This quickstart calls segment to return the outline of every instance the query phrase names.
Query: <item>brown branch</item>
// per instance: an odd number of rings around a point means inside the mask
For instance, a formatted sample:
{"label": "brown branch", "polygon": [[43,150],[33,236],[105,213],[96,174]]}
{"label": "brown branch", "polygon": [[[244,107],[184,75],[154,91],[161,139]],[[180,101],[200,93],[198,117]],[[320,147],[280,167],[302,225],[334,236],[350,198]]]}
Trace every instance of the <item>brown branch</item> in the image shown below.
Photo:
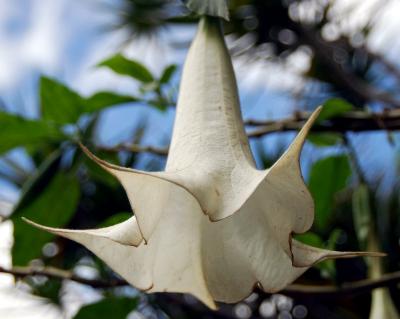
{"label": "brown branch", "polygon": [[[312,132],[335,132],[339,133],[354,132],[364,132],[384,130],[391,131],[400,130],[400,109],[395,109],[377,113],[370,113],[359,111],[350,112],[323,122],[317,124],[312,127]],[[248,137],[259,137],[271,133],[300,130],[310,113],[306,112],[302,112],[291,118],[273,122],[271,121],[257,121],[253,120],[247,122],[248,125],[257,126],[258,128],[253,130],[248,133]]]}
{"label": "brown branch", "polygon": [[[369,113],[361,111],[350,112],[324,122],[313,126],[312,132],[335,132],[340,133],[351,132],[363,132],[385,130],[389,131],[400,130],[400,109],[393,109],[378,113]],[[281,132],[296,131],[300,130],[309,116],[310,112],[296,112],[294,115],[285,119],[276,121],[266,120],[249,120],[245,121],[246,126],[257,127],[248,132],[248,136],[251,138],[261,137],[268,134]],[[162,156],[168,155],[168,147],[163,147],[143,146],[135,144],[119,144],[111,147],[101,146],[97,146],[98,150],[110,152],[128,151],[134,153],[150,153]]]}
{"label": "brown branch", "polygon": [[400,281],[400,271],[395,272],[382,275],[379,279],[366,279],[352,282],[344,283],[339,286],[332,286],[310,285],[294,284],[290,285],[282,291],[282,293],[293,296],[305,295],[309,296],[328,297],[338,297],[352,295],[369,292],[375,289],[385,287],[389,287],[396,286]]}
{"label": "brown branch", "polygon": [[[394,286],[400,282],[400,271],[387,274],[378,279],[368,279],[346,283],[339,286],[330,286],[294,284],[290,285],[285,289],[281,291],[281,293],[294,296],[294,295],[321,296],[341,296],[368,292],[376,288]],[[88,285],[94,288],[109,288],[127,285],[129,284],[125,280],[114,280],[108,281],[97,279],[86,279],[76,275],[70,271],[49,267],[36,268],[30,267],[15,267],[10,269],[6,269],[0,266],[0,273],[5,273],[10,274],[18,278],[23,278],[29,276],[44,276],[57,279],[65,280],[69,280]]]}
{"label": "brown branch", "polygon": [[100,150],[108,152],[113,152],[126,151],[134,153],[152,153],[158,155],[164,156],[168,154],[168,148],[162,148],[150,146],[143,146],[136,144],[126,144],[122,143],[111,147],[101,146],[96,147]]}
{"label": "brown branch", "polygon": [[44,276],[56,279],[69,280],[80,283],[90,286],[94,288],[108,288],[127,285],[126,281],[122,280],[115,280],[107,281],[96,279],[86,279],[76,275],[70,271],[56,268],[52,267],[42,267],[38,268],[32,267],[14,267],[10,269],[6,269],[0,266],[0,273],[4,273],[12,275],[18,278],[23,278],[29,276]]}

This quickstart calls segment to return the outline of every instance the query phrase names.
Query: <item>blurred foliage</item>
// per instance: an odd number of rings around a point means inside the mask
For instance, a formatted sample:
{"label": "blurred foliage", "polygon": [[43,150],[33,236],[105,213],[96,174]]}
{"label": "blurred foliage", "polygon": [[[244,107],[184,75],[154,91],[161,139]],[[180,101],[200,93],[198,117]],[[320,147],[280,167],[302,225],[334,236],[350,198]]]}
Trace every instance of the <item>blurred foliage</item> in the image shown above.
{"label": "blurred foliage", "polygon": [[[175,90],[171,82],[178,66],[169,64],[162,72],[160,78],[155,77],[148,69],[139,62],[127,59],[119,54],[101,63],[99,67],[107,67],[119,74],[127,75],[140,83],[140,97],[126,96],[111,92],[98,92],[89,97],[83,97],[72,89],[54,79],[41,77],[39,83],[40,119],[27,119],[4,111],[0,113],[0,151],[4,153],[15,148],[24,148],[25,153],[37,167],[30,173],[25,175],[23,180],[9,178],[9,182],[22,185],[21,196],[10,217],[14,226],[14,244],[12,248],[12,261],[14,266],[23,266],[37,263],[67,269],[76,267],[88,254],[86,250],[60,238],[55,238],[52,234],[36,230],[20,218],[25,217],[47,225],[58,227],[80,228],[111,225],[126,219],[130,216],[130,205],[119,183],[96,164],[81,153],[76,141],[81,141],[87,145],[93,145],[99,113],[109,107],[121,104],[145,104],[160,110],[164,110],[171,105],[171,97],[166,95]],[[121,297],[114,297],[112,293],[109,298],[82,308],[75,318],[124,318],[137,306],[137,299]],[[32,287],[32,293],[48,299],[61,306],[60,300],[62,283],[58,280],[32,277],[24,281]],[[135,165],[136,156],[131,154],[120,159],[117,152],[99,149],[97,153],[108,161],[124,165]],[[90,267],[99,272],[103,278],[110,279],[115,276],[103,263],[94,258]],[[139,144],[142,128],[138,127],[132,142]],[[7,161],[14,167],[19,166],[11,160]],[[161,168],[153,165],[153,169]]]}
{"label": "blurred foliage", "polygon": [[309,184],[309,188],[314,198],[316,204],[315,209],[315,227],[322,230],[325,230],[327,226],[331,224],[332,213],[335,206],[335,195],[346,187],[349,178],[351,174],[351,168],[347,156],[343,155],[331,156],[318,161],[314,164],[311,170]]}
{"label": "blurred foliage", "polygon": [[138,302],[138,299],[128,298],[115,298],[115,297],[99,301],[99,302],[82,307],[79,311],[74,317],[74,319],[107,319],[111,318],[116,319],[125,319],[130,312],[135,309]]}
{"label": "blurred foliage", "polygon": [[[1,178],[21,189],[21,197],[10,218],[14,224],[13,265],[37,264],[74,270],[81,265],[89,267],[98,278],[105,280],[116,279],[116,274],[81,246],[26,225],[19,217],[23,216],[46,225],[70,228],[88,228],[111,225],[130,217],[131,209],[123,190],[114,178],[84,156],[77,145],[78,140],[89,146],[102,158],[122,166],[136,167],[142,157],[125,150],[118,151],[95,144],[99,115],[106,109],[123,104],[134,107],[140,104],[163,111],[176,105],[174,76],[178,65],[168,65],[157,77],[142,63],[117,54],[99,63],[98,67],[106,68],[137,83],[139,88],[135,96],[121,95],[115,92],[102,91],[86,97],[54,79],[42,76],[39,85],[40,116],[35,119],[28,119],[18,114],[0,111],[0,154],[10,172],[0,172]],[[326,100],[318,121],[328,121],[376,100],[392,108],[386,97],[370,96],[379,85],[379,79],[390,72],[381,68],[376,72],[376,65],[385,66],[385,61],[365,49],[363,41],[354,41],[368,36],[369,27],[358,30],[353,34],[340,34],[335,40],[327,40],[323,35],[326,25],[331,23],[329,16],[332,1],[316,1],[306,20],[299,12],[303,11],[308,1],[246,0],[229,0],[230,22],[225,22],[225,31],[237,39],[230,49],[233,55],[246,55],[257,60],[261,59],[282,63],[298,50],[310,51],[311,66],[303,75],[305,83],[318,84],[317,90],[303,90],[299,97],[299,107],[316,105]],[[360,177],[360,168],[355,166],[354,152],[349,151],[345,134],[325,132],[310,134],[309,140],[322,156],[309,165],[308,184],[316,203],[315,225],[310,233],[297,235],[299,240],[315,246],[341,250],[353,250],[366,249],[371,233],[377,233],[382,249],[390,254],[383,268],[397,271],[400,261],[400,251],[397,243],[400,232],[399,209],[399,188],[393,189],[389,196],[378,197],[377,186]],[[233,307],[224,305],[221,317],[206,310],[195,301],[165,295],[143,296],[145,302],[130,297],[138,291],[128,288],[123,291],[116,289],[102,290],[104,300],[82,307],[75,319],[96,318],[124,318],[140,304],[155,311],[162,318],[226,318],[226,312],[233,313]],[[124,0],[124,7],[119,11],[120,27],[127,28],[135,36],[152,36],[173,24],[192,24],[198,20],[178,2],[163,0]],[[335,301],[306,298],[295,301],[308,307],[308,318],[367,318],[370,301],[370,293]],[[305,274],[300,281],[317,284],[332,284],[365,278],[368,274],[366,261],[360,258],[352,260],[329,261],[322,263]],[[34,277],[21,279],[31,287],[33,293],[48,299],[61,307],[61,282],[53,279],[43,280]],[[264,168],[270,167],[288,145],[277,145],[275,154],[267,154],[260,142],[256,148],[255,155]],[[28,172],[7,157],[8,152],[16,148],[21,149],[35,166]],[[253,318],[261,318],[257,311],[267,295],[246,302],[253,310]],[[155,154],[144,164],[153,170],[162,169],[160,161],[154,161]],[[129,142],[140,144],[144,127],[139,127]],[[394,288],[389,291],[394,300],[399,300],[399,290]],[[56,249],[48,250],[48,244],[55,245]]]}
{"label": "blurred foliage", "polygon": [[30,203],[18,209],[14,210],[12,217],[14,228],[14,243],[12,251],[13,265],[25,265],[31,260],[41,256],[44,244],[51,241],[54,235],[44,232],[39,231],[33,228],[20,218],[23,217],[34,220],[38,222],[43,222],[50,226],[60,227],[68,223],[75,213],[79,199],[80,192],[78,181],[73,176],[62,173],[57,173],[47,186],[41,190],[40,194],[36,194],[35,199]]}

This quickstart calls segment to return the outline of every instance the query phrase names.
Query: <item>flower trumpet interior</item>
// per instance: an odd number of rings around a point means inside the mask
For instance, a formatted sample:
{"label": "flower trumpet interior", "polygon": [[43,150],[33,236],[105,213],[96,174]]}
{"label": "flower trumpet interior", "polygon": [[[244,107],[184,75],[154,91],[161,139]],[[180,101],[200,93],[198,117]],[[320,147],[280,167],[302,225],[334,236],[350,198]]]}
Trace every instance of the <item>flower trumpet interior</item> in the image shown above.
{"label": "flower trumpet interior", "polygon": [[299,158],[307,133],[320,112],[320,108],[315,111],[284,154],[273,166],[266,170],[258,170],[250,150],[241,115],[237,86],[231,61],[222,33],[219,19],[204,17],[201,21],[184,66],[171,145],[165,170],[158,172],[147,172],[113,165],[98,158],[83,146],[86,154],[120,181],[126,191],[134,213],[128,221],[106,228],[93,230],[70,230],[45,227],[29,221],[33,225],[82,244],[98,256],[132,285],[147,292],[176,292],[193,294],[211,308],[215,308],[215,301],[232,303],[243,299],[250,294],[256,284],[269,293],[278,291],[293,281],[315,263],[328,258],[342,258],[380,254],[361,252],[341,252],[324,250],[305,245],[291,238],[293,233],[304,233],[311,227],[314,216],[314,203],[301,175]]}

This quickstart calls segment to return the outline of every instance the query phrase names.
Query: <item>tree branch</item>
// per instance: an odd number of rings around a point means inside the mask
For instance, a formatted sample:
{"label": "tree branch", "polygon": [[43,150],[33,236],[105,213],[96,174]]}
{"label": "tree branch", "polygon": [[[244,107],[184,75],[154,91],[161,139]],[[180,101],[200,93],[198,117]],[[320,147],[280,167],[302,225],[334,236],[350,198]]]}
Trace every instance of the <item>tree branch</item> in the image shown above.
{"label": "tree branch", "polygon": [[102,146],[98,146],[97,149],[108,152],[115,152],[126,151],[134,153],[151,153],[157,155],[164,156],[168,154],[168,148],[162,148],[151,146],[143,146],[136,144],[126,144],[122,143],[111,147]]}
{"label": "tree branch", "polygon": [[10,269],[6,269],[0,266],[0,273],[10,274],[18,278],[23,278],[29,276],[45,276],[51,278],[65,280],[69,280],[80,283],[90,286],[94,288],[109,288],[127,285],[127,282],[123,280],[115,280],[107,281],[96,279],[89,279],[83,278],[74,274],[73,272],[52,267],[14,267]]}
{"label": "tree branch", "polygon": [[294,284],[290,285],[282,291],[282,293],[293,296],[305,295],[309,296],[330,297],[338,297],[352,295],[369,292],[375,289],[385,287],[391,287],[397,285],[400,281],[400,271],[395,272],[382,275],[380,279],[366,279],[352,282],[344,283],[339,286],[331,286],[309,285]]}
{"label": "tree branch", "polygon": [[[400,271],[387,274],[378,279],[368,279],[346,283],[339,286],[327,285],[328,286],[318,285],[313,285],[293,284],[282,290],[281,293],[293,296],[321,296],[338,297],[352,295],[360,293],[365,293],[381,287],[387,287],[397,285],[400,281]],[[69,280],[88,285],[94,288],[109,288],[127,285],[129,284],[125,280],[114,280],[108,281],[97,279],[86,279],[76,275],[70,271],[49,267],[38,268],[28,267],[15,267],[10,269],[6,269],[0,266],[0,273],[5,273],[10,274],[18,278],[23,278],[29,276],[44,276],[57,279],[65,280]]]}
{"label": "tree branch", "polygon": [[[312,132],[335,132],[339,133],[354,132],[364,132],[384,130],[391,131],[400,130],[400,109],[386,110],[380,113],[371,113],[360,111],[349,112],[340,116],[321,123],[317,124],[312,127]],[[294,115],[285,119],[276,121],[266,120],[248,120],[244,123],[249,127],[256,127],[248,132],[249,138],[257,138],[268,134],[281,132],[296,131],[300,130],[310,115],[310,112],[296,112]],[[98,150],[113,152],[126,151],[136,153],[150,153],[165,157],[168,153],[168,147],[163,148],[150,146],[143,146],[135,144],[119,144],[112,147],[101,146],[97,146]]]}
{"label": "tree branch", "polygon": [[[323,122],[314,125],[311,130],[313,132],[335,132],[339,133],[354,132],[364,132],[384,130],[391,131],[400,130],[400,109],[393,109],[391,110],[386,110],[380,113],[370,113],[362,111],[358,111],[350,112]],[[259,137],[271,133],[300,130],[310,113],[306,112],[300,112],[289,118],[278,121],[263,121],[251,120],[246,122],[247,125],[256,126],[258,128],[249,132],[248,137]]]}

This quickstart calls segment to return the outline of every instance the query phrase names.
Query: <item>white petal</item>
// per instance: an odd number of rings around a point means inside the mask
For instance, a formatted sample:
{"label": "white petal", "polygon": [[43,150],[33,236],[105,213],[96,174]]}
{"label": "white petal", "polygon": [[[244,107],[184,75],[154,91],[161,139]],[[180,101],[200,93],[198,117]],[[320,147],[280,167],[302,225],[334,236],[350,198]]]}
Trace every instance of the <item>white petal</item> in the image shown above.
{"label": "white petal", "polygon": [[97,157],[88,150],[85,146],[81,145],[81,147],[86,154],[98,164],[117,178],[123,186],[126,192],[132,208],[134,210],[140,232],[145,241],[149,241],[152,233],[157,225],[161,215],[167,204],[171,199],[174,193],[174,189],[178,187],[192,196],[185,188],[173,180],[173,176],[164,172],[147,172],[118,166],[107,162]]}
{"label": "white petal", "polygon": [[[133,246],[124,245],[105,236],[99,236],[99,234],[94,234],[92,230],[86,231],[61,229],[48,227],[37,224],[25,219],[29,223],[36,227],[69,239],[81,244],[94,253],[105,262],[108,266],[125,279],[132,285],[141,290],[148,290],[153,286],[151,270],[150,265],[151,265],[151,261],[140,248],[144,246],[143,243],[137,248]],[[138,239],[140,235],[138,231],[135,235]],[[132,227],[132,234],[136,228],[138,227]]]}
{"label": "white petal", "polygon": [[374,257],[384,257],[385,254],[377,252],[346,252],[332,251],[318,248],[307,245],[295,240],[292,240],[293,262],[294,267],[309,267],[321,261],[328,259],[349,258],[365,256]]}
{"label": "white petal", "polygon": [[28,219],[23,218],[23,220],[34,226],[48,231],[60,235],[60,233],[66,233],[65,237],[70,236],[76,237],[83,236],[96,240],[96,238],[104,238],[119,243],[123,245],[133,246],[137,246],[141,243],[143,239],[140,233],[135,217],[133,216],[127,220],[118,224],[104,228],[94,229],[76,230],[55,228],[43,226],[36,223]]}
{"label": "white petal", "polygon": [[311,228],[314,218],[314,201],[303,179],[300,166],[300,157],[301,151],[308,133],[321,111],[321,107],[318,107],[312,114],[285,153],[280,158],[270,169],[265,179],[268,189],[271,199],[275,198],[275,202],[279,202],[279,208],[277,212],[272,213],[275,219],[274,223],[278,225],[284,225],[286,221],[290,220],[290,229],[296,233],[303,233]]}
{"label": "white petal", "polygon": [[250,195],[257,183],[261,178],[255,167],[255,163],[248,144],[248,139],[244,129],[240,108],[236,82],[230,57],[224,41],[222,33],[216,20],[203,19],[187,56],[183,72],[171,145],[167,163],[166,171],[174,175],[174,180],[188,189],[197,199],[206,214],[214,221],[228,217],[240,208],[243,198]]}
{"label": "white petal", "polygon": [[203,243],[202,248],[204,273],[209,290],[215,300],[230,303],[237,302],[247,297],[257,283],[264,291],[272,293],[281,290],[291,283],[306,271],[309,267],[318,262],[330,258],[347,258],[361,256],[383,256],[379,253],[329,251],[308,246],[291,239],[290,234],[287,238],[293,253],[293,259],[285,252],[277,238],[280,230],[271,226],[262,209],[253,206],[230,217],[215,223],[204,224],[202,233],[203,237]]}
{"label": "white petal", "polygon": [[[212,309],[217,308],[208,290],[203,271],[201,248],[201,232],[204,224],[211,224],[207,216],[203,214],[195,198],[182,188],[176,185],[172,184],[168,198],[160,199],[163,208],[158,221],[147,244],[143,242],[137,247],[123,245],[105,236],[98,236],[94,230],[82,231],[58,229],[42,226],[29,221],[32,225],[75,241],[83,245],[99,257],[112,269],[136,288],[150,292],[163,292],[190,293],[199,299]],[[138,230],[136,236],[140,235]]]}

